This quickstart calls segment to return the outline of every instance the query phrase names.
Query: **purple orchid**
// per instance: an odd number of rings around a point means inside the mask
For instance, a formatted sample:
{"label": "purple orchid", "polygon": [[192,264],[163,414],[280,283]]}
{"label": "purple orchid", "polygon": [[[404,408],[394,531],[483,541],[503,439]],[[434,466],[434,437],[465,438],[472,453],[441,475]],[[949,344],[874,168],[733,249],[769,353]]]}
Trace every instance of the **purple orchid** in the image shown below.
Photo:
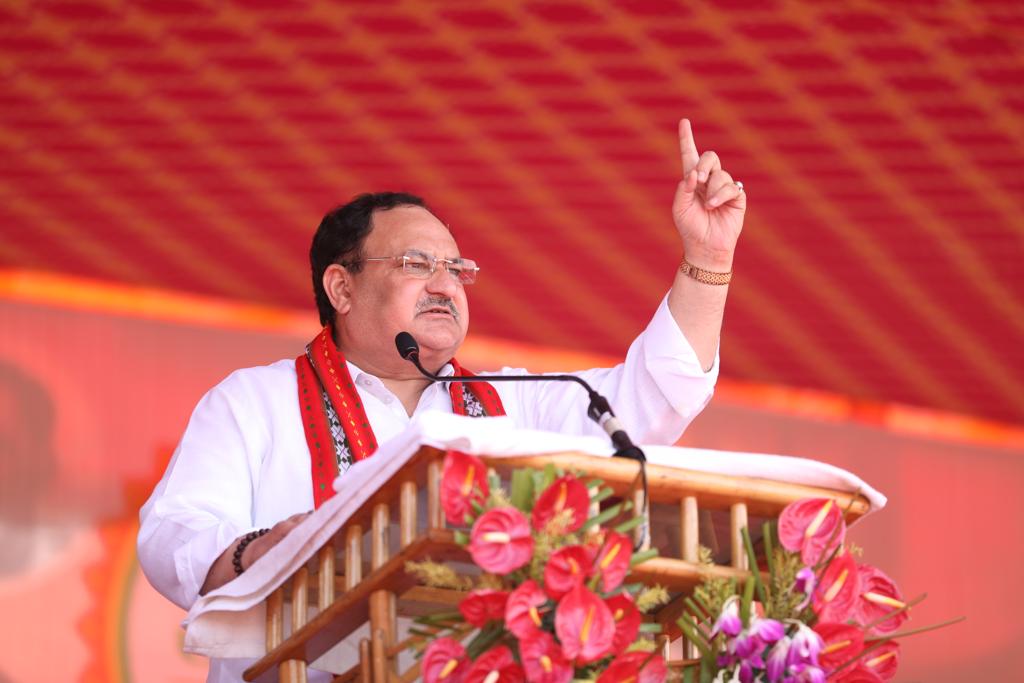
{"label": "purple orchid", "polygon": [[733,596],[727,600],[723,608],[710,633],[711,638],[714,638],[717,634],[722,633],[730,637],[735,637],[742,631],[743,625],[739,613],[739,604],[737,596]]}
{"label": "purple orchid", "polygon": [[750,662],[760,668],[764,668],[763,654],[765,647],[778,641],[785,633],[784,626],[776,620],[752,617],[750,627],[728,641],[726,650],[740,660]]}
{"label": "purple orchid", "polygon": [[730,641],[730,649],[738,659],[745,661],[758,656],[764,644],[760,639],[753,635],[748,630],[742,632]]}
{"label": "purple orchid", "polygon": [[784,636],[785,632],[785,628],[783,624],[777,620],[765,618],[761,618],[754,616],[749,630],[752,635],[766,644],[771,644],[776,642]]}
{"label": "purple orchid", "polygon": [[826,683],[826,675],[823,669],[817,666],[810,664],[797,664],[788,668],[788,675],[783,679],[783,683]]}
{"label": "purple orchid", "polygon": [[783,636],[775,644],[769,652],[766,669],[767,676],[769,683],[776,683],[782,679],[786,671],[789,650],[791,646],[791,638],[787,636]]}
{"label": "purple orchid", "polygon": [[749,627],[744,630],[738,613],[738,603],[731,599],[726,604],[721,615],[713,628],[712,634],[721,633],[726,634],[725,652],[720,655],[717,660],[719,666],[733,671],[734,679],[742,683],[753,683],[757,674],[764,671],[766,664],[764,658],[766,648],[785,637],[785,626],[776,620],[763,618],[751,614]]}
{"label": "purple orchid", "polygon": [[794,622],[797,626],[797,632],[793,636],[789,656],[789,664],[809,664],[818,665],[818,656],[824,646],[823,640],[818,634],[803,623]]}
{"label": "purple orchid", "polygon": [[782,683],[825,683],[826,677],[824,671],[819,665],[818,657],[824,645],[820,636],[804,624],[797,622],[790,622],[798,626],[794,636],[781,638],[769,654],[767,669],[768,679],[771,683],[778,681]]}
{"label": "purple orchid", "polygon": [[816,577],[812,569],[808,567],[805,567],[797,572],[794,586],[795,592],[804,594],[805,598],[797,607],[798,610],[803,610],[809,605],[817,582]]}
{"label": "purple orchid", "polygon": [[805,625],[795,621],[791,622],[798,627],[794,636],[783,636],[777,640],[767,656],[766,673],[768,683],[825,683],[826,676],[818,661],[818,656],[824,645],[819,635]]}

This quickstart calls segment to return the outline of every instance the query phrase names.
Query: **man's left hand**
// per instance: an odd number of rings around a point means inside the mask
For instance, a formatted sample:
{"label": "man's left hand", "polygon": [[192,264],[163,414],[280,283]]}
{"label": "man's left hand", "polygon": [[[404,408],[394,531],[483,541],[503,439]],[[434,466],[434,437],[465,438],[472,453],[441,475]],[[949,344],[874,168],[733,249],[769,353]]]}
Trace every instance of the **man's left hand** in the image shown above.
{"label": "man's left hand", "polygon": [[672,208],[673,219],[683,241],[687,261],[700,268],[718,272],[731,271],[734,251],[742,228],[746,206],[746,196],[743,189],[722,166],[718,155],[712,151],[698,152],[689,119],[681,119],[679,126],[679,139],[684,179],[678,185]]}

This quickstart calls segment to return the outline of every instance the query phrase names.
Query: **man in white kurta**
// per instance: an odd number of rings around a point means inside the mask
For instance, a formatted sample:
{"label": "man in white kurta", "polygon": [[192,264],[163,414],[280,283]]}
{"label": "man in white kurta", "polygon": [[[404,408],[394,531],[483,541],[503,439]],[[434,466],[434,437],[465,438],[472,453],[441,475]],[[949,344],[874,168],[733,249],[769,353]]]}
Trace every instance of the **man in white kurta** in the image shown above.
{"label": "man in white kurta", "polygon": [[[299,408],[295,360],[235,372],[201,399],[161,482],[142,509],[138,548],[141,566],[155,589],[186,610],[199,596],[228,582],[287,534],[313,506],[311,460]],[[311,251],[313,280],[322,322],[331,328],[378,444],[400,433],[416,415],[429,410],[453,411],[446,384],[426,382],[394,349],[395,333],[409,330],[419,342],[422,365],[440,374],[452,374],[449,362],[467,334],[469,318],[466,269],[476,265],[461,257],[450,231],[417,198],[389,193],[364,196],[324,217]],[[687,120],[679,126],[684,175],[673,202],[673,216],[686,255],[666,297],[619,367],[579,373],[607,398],[635,442],[672,444],[710,399],[718,372],[717,348],[733,256],[746,205],[742,185],[734,183],[713,152],[698,155]],[[586,415],[587,397],[575,383],[494,383],[506,414],[520,427],[579,434],[603,434]],[[209,681],[237,681],[249,662],[212,660]],[[406,255],[426,253],[430,272],[408,268]],[[333,232],[355,229],[353,240],[337,242]],[[247,541],[249,531],[271,528],[267,535]],[[330,244],[345,244],[332,254]],[[525,372],[506,368],[503,375]]]}

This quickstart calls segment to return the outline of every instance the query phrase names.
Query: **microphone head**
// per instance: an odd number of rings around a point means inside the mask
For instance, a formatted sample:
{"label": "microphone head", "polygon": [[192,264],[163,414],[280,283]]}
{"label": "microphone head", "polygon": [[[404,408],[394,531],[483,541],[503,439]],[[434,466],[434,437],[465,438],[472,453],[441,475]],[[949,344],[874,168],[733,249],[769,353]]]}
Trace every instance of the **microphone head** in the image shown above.
{"label": "microphone head", "polygon": [[419,349],[418,343],[410,333],[403,331],[396,335],[395,340],[396,347],[401,357],[406,360],[411,360],[418,357]]}

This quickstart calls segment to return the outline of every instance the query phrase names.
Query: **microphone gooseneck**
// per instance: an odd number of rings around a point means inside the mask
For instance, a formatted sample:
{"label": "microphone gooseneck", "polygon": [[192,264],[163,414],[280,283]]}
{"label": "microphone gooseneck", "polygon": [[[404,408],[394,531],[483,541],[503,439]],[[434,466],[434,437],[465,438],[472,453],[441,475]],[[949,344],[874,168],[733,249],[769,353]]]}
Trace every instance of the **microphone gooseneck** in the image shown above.
{"label": "microphone gooseneck", "polygon": [[395,342],[399,355],[404,359],[414,364],[420,373],[429,379],[436,382],[452,381],[471,382],[534,381],[567,381],[577,383],[585,389],[590,400],[586,414],[603,428],[617,449],[615,455],[643,462],[647,460],[641,449],[634,444],[615,415],[606,399],[592,388],[586,381],[576,375],[562,374],[532,375],[485,375],[441,377],[426,370],[419,361],[419,345],[410,333],[404,331],[395,336]]}

